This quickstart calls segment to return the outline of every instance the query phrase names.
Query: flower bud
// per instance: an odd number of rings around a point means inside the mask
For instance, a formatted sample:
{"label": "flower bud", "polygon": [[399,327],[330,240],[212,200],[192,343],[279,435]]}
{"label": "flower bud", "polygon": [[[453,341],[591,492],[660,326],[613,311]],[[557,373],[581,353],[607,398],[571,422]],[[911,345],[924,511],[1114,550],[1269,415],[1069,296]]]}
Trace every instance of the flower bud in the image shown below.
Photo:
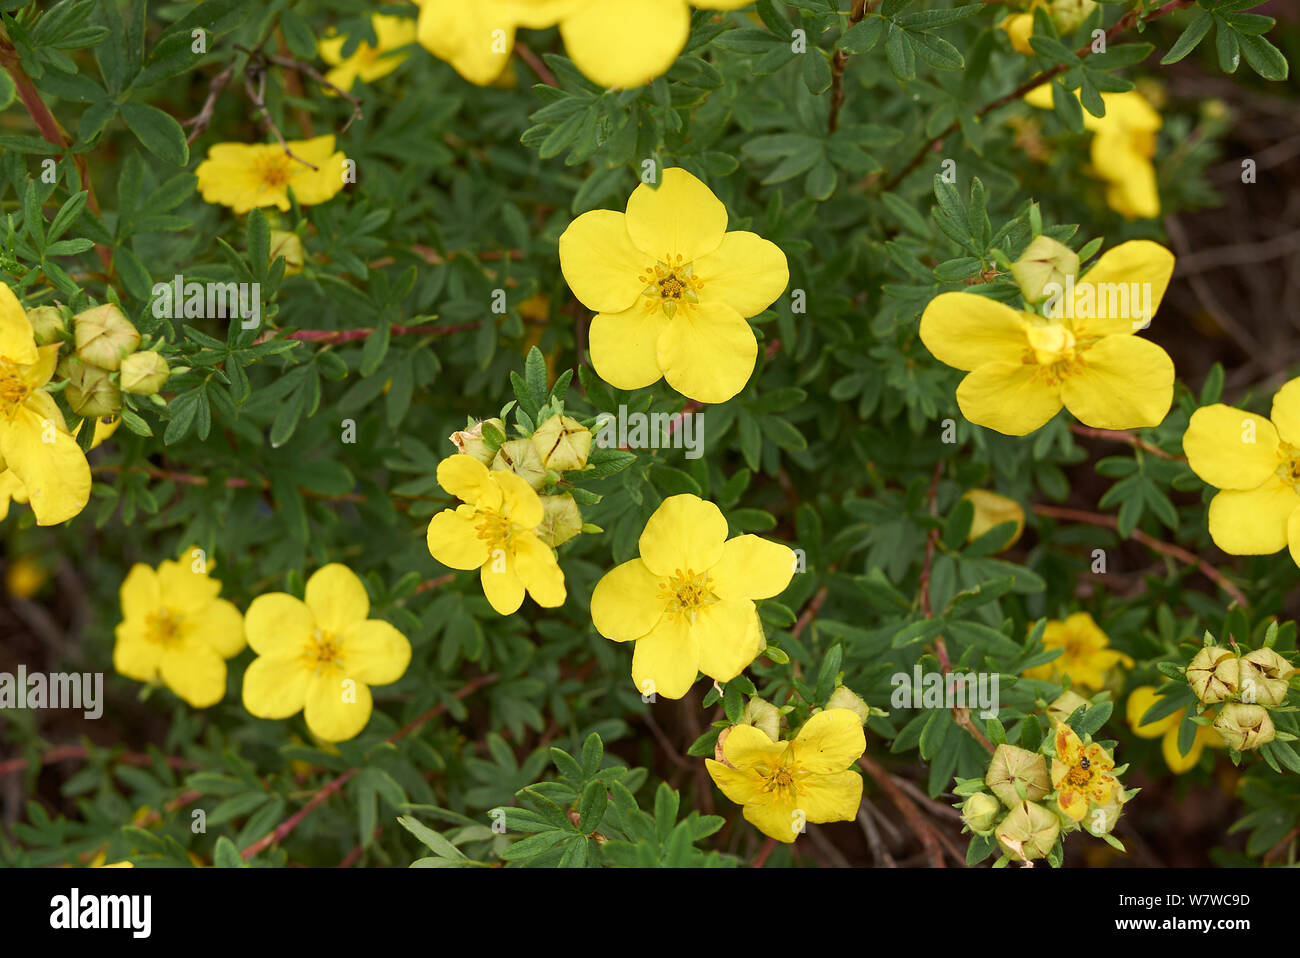
{"label": "flower bud", "polygon": [[1052,725],[1053,726],[1066,721],[1079,707],[1089,705],[1089,701],[1082,696],[1071,690],[1067,690],[1060,696],[1047,706],[1046,712]]}
{"label": "flower bud", "polygon": [[120,386],[124,392],[146,396],[155,394],[165,385],[170,376],[170,370],[166,361],[159,353],[151,350],[134,353],[122,360],[120,371]]}
{"label": "flower bud", "polygon": [[848,709],[857,714],[861,722],[865,725],[869,718],[869,706],[861,697],[845,686],[836,686],[826,705],[827,710],[838,708]]}
{"label": "flower bud", "polygon": [[482,434],[484,425],[490,424],[505,436],[506,428],[504,422],[498,418],[491,418],[477,423],[468,430],[455,432],[449,437],[460,453],[468,455],[486,465],[492,462],[495,451],[490,449]]}
{"label": "flower bud", "polygon": [[586,465],[592,442],[592,434],[576,420],[567,416],[553,416],[541,424],[531,437],[533,443],[545,467],[557,472],[582,470]]}
{"label": "flower bud", "polygon": [[110,373],[101,368],[73,360],[69,364],[69,373],[65,395],[73,412],[87,419],[116,415],[122,408],[121,394],[111,379]]}
{"label": "flower bud", "polygon": [[104,370],[117,371],[123,359],[135,351],[141,340],[140,334],[128,318],[114,304],[106,304],[80,312],[74,317],[76,352],[83,362]]}
{"label": "flower bud", "polygon": [[26,310],[26,314],[32,328],[36,342],[39,347],[62,341],[62,335],[66,329],[66,324],[61,310],[53,306],[41,306]]}
{"label": "flower bud", "polygon": [[962,498],[971,502],[974,507],[974,515],[968,536],[968,541],[973,541],[996,526],[1008,522],[1015,522],[1015,528],[1006,541],[997,551],[1004,551],[1016,543],[1022,535],[1025,523],[1025,512],[1017,501],[987,490],[973,489],[963,494]]}
{"label": "flower bud", "polygon": [[570,494],[540,496],[543,509],[543,518],[536,530],[536,534],[545,545],[555,547],[575,537],[580,533],[583,522],[577,503]]}
{"label": "flower bud", "polygon": [[1049,15],[1058,32],[1063,35],[1072,33],[1080,27],[1097,6],[1095,0],[1049,0],[1048,7]]}
{"label": "flower bud", "polygon": [[1214,721],[1213,726],[1229,747],[1242,751],[1253,750],[1273,740],[1275,736],[1274,724],[1267,710],[1259,705],[1228,703],[1222,707]]}
{"label": "flower bud", "polygon": [[1049,236],[1040,235],[1032,241],[1019,258],[1011,267],[1011,272],[1027,302],[1035,303],[1053,294],[1063,294],[1068,277],[1078,274],[1079,260],[1078,254]]}
{"label": "flower bud", "polygon": [[965,824],[973,833],[986,836],[993,832],[997,817],[1002,808],[997,799],[985,792],[977,792],[966,799],[960,806],[962,819]]}
{"label": "flower bud", "polygon": [[1269,707],[1280,706],[1285,699],[1289,688],[1289,680],[1296,672],[1296,668],[1285,658],[1270,648],[1261,648],[1243,655],[1241,659],[1241,702]]}
{"label": "flower bud", "polygon": [[1006,853],[1013,859],[1026,861],[1043,858],[1051,851],[1055,844],[1060,831],[1060,822],[1055,814],[1043,806],[1025,801],[1018,801],[996,830],[997,840]]}
{"label": "flower bud", "polygon": [[997,26],[1004,31],[1015,51],[1026,56],[1034,56],[1035,52],[1029,42],[1033,32],[1033,15],[1029,13],[1017,13],[1006,16]]}
{"label": "flower bud", "polygon": [[285,262],[285,277],[292,276],[301,272],[305,261],[305,250],[302,242],[298,235],[292,231],[270,230],[270,249],[268,259],[268,266],[278,258],[283,258]]}
{"label": "flower bud", "polygon": [[756,695],[750,698],[743,711],[738,724],[754,726],[763,732],[774,742],[779,741],[781,716],[778,708]]}
{"label": "flower bud", "polygon": [[1239,688],[1240,670],[1238,657],[1229,649],[1219,646],[1204,646],[1186,667],[1186,677],[1194,693],[1201,702],[1207,704],[1219,703],[1237,694]]}
{"label": "flower bud", "polygon": [[[1003,743],[995,751],[986,774],[985,783],[1002,802],[1009,807],[1014,807],[1026,799],[1031,802],[1041,799],[1051,790],[1051,783],[1045,759],[1042,755],[1019,747]],[[1021,797],[1016,787],[1017,783],[1023,784],[1026,798]]]}
{"label": "flower bud", "polygon": [[491,463],[492,470],[511,471],[523,478],[533,489],[540,489],[546,483],[547,471],[536,449],[530,440],[526,439],[507,441],[501,445]]}

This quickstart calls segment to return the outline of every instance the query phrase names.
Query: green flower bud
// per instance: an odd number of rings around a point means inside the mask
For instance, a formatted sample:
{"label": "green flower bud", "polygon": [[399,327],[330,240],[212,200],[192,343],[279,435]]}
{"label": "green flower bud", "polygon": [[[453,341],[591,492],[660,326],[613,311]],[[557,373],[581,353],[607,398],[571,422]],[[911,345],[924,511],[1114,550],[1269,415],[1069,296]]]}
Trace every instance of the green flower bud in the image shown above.
{"label": "green flower bud", "polygon": [[997,817],[1001,811],[1001,805],[997,799],[985,792],[977,792],[966,799],[960,806],[962,819],[971,832],[984,836],[990,835],[995,828]]}
{"label": "green flower bud", "polygon": [[270,230],[270,247],[268,259],[268,266],[278,258],[283,258],[285,262],[285,277],[292,276],[301,272],[305,261],[305,251],[302,241],[293,231]]}
{"label": "green flower bud", "polygon": [[849,709],[857,714],[861,722],[865,725],[869,718],[869,706],[861,697],[845,686],[836,686],[825,707],[827,710],[837,708]]}
{"label": "green flower bud", "polygon": [[[1011,267],[1011,272],[1027,302],[1035,303],[1045,298],[1053,292],[1061,293],[1065,290],[1067,276],[1077,275],[1079,268],[1079,258],[1077,254],[1059,242],[1045,235],[1040,235],[1032,241],[1021,256]],[[1049,284],[1055,284],[1055,290],[1048,289]]]}
{"label": "green flower bud", "polygon": [[534,489],[541,489],[546,482],[547,470],[531,440],[525,439],[507,441],[501,445],[491,463],[491,469],[513,472],[525,480]]}
{"label": "green flower bud", "polygon": [[62,341],[62,335],[66,329],[66,324],[61,310],[53,306],[41,306],[26,310],[26,315],[32,327],[37,345],[42,346]]}
{"label": "green flower bud", "polygon": [[1273,740],[1275,736],[1274,724],[1266,709],[1259,705],[1228,703],[1221,708],[1213,724],[1214,728],[1229,746],[1240,751],[1253,750]]}
{"label": "green flower bud", "polygon": [[1047,706],[1046,712],[1052,725],[1066,721],[1078,708],[1090,704],[1087,699],[1071,690],[1067,690],[1060,696]]}
{"label": "green flower bud", "polygon": [[1043,806],[1028,801],[1018,801],[996,829],[996,838],[1005,852],[1014,860],[1027,861],[1044,858],[1053,849],[1060,831],[1060,822],[1055,814]]}
{"label": "green flower bud", "polygon": [[1285,658],[1270,648],[1262,648],[1243,655],[1241,659],[1241,702],[1248,704],[1256,704],[1267,707],[1275,707],[1281,705],[1285,699],[1289,688],[1289,680],[1296,672],[1296,668]]}
{"label": "green flower bud", "polygon": [[470,456],[486,465],[492,462],[496,452],[490,449],[482,434],[484,425],[490,424],[503,435],[507,432],[504,422],[498,418],[491,418],[477,423],[468,430],[455,432],[449,437],[460,453]]}
{"label": "green flower bud", "polygon": [[122,360],[120,371],[120,384],[123,392],[146,396],[155,394],[165,385],[170,376],[171,372],[166,361],[159,353],[150,350],[134,353]]}
{"label": "green flower bud", "polygon": [[751,725],[761,730],[774,742],[779,741],[780,729],[780,711],[776,706],[755,695],[750,698],[743,711],[738,724],[745,725]]}
{"label": "green flower bud", "polygon": [[555,547],[577,536],[581,531],[583,520],[576,502],[570,494],[566,493],[561,495],[550,495],[540,497],[543,508],[543,520],[536,530],[538,537],[548,546]]}
{"label": "green flower bud", "polygon": [[1025,512],[1017,501],[987,490],[973,489],[963,494],[962,498],[971,502],[974,508],[974,513],[967,541],[973,541],[996,526],[1010,521],[1016,524],[1013,532],[1008,536],[1007,540],[997,551],[1004,551],[1016,543],[1022,535],[1025,523]]}
{"label": "green flower bud", "polygon": [[566,416],[553,416],[541,424],[531,438],[543,464],[549,469],[557,472],[581,470],[585,468],[592,443],[592,434],[573,418]]}
{"label": "green flower bud", "polygon": [[[998,746],[990,763],[984,782],[1007,807],[1012,808],[1026,800],[1034,802],[1051,792],[1051,783],[1045,758],[1040,754],[1005,743]],[[1023,799],[1016,787],[1017,783],[1023,784],[1025,795]]]}
{"label": "green flower bud", "polygon": [[75,339],[77,356],[85,363],[110,371],[118,370],[124,358],[134,352],[139,345],[141,336],[129,319],[114,304],[105,304],[81,312],[74,317]]}
{"label": "green flower bud", "polygon": [[1205,646],[1196,655],[1186,668],[1186,677],[1196,697],[1204,704],[1215,704],[1235,696],[1239,690],[1240,670],[1238,657],[1231,650],[1217,646]]}
{"label": "green flower bud", "polygon": [[122,408],[121,394],[113,383],[109,371],[71,359],[69,363],[68,383],[64,393],[73,412],[87,419],[116,415]]}

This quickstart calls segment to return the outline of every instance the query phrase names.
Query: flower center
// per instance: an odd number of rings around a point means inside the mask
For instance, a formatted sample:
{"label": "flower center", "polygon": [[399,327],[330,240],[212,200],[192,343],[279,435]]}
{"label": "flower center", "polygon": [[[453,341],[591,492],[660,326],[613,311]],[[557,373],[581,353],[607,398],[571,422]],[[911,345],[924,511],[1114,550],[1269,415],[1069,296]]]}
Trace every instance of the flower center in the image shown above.
{"label": "flower center", "polygon": [[1083,759],[1080,765],[1073,768],[1067,773],[1066,779],[1069,784],[1078,787],[1083,787],[1088,785],[1093,775],[1089,769],[1087,759]]}
{"label": "flower center", "polygon": [[1044,366],[1052,366],[1059,363],[1070,363],[1075,357],[1075,338],[1072,332],[1061,323],[1048,323],[1046,324],[1031,324],[1027,329],[1028,340],[1036,362]]}
{"label": "flower center", "polygon": [[146,636],[148,640],[165,646],[172,645],[182,638],[182,617],[167,609],[159,611],[153,611],[146,614],[145,621]]}
{"label": "flower center", "polygon": [[32,390],[24,380],[18,376],[17,372],[11,364],[0,358],[0,412],[7,413],[10,419],[25,401]]}
{"label": "flower center", "polygon": [[261,160],[257,172],[262,189],[267,190],[278,189],[289,183],[293,176],[294,172],[292,168],[293,160],[282,153]]}
{"label": "flower center", "polygon": [[659,582],[658,597],[667,603],[668,612],[687,616],[693,624],[700,610],[718,601],[718,596],[712,592],[711,578],[705,573],[697,573],[689,569],[684,572],[679,569],[668,580]]}
{"label": "flower center", "polygon": [[672,318],[681,305],[698,305],[698,292],[703,286],[702,282],[694,276],[692,263],[683,263],[680,254],[675,257],[668,257],[641,271],[638,276],[638,280],[646,284],[642,294],[645,298],[645,309],[650,312],[660,308],[668,318]]}
{"label": "flower center", "polygon": [[1275,473],[1285,481],[1295,484],[1300,493],[1300,449],[1286,442],[1280,442],[1278,448],[1278,457],[1281,462]]}
{"label": "flower center", "polygon": [[483,539],[492,550],[507,543],[510,538],[512,524],[507,516],[498,512],[482,511],[476,515],[475,522],[478,538]]}
{"label": "flower center", "polygon": [[763,791],[773,794],[777,801],[792,801],[798,796],[799,782],[807,773],[791,758],[789,748],[786,752],[775,764],[765,764],[754,766],[762,781]]}
{"label": "flower center", "polygon": [[331,666],[341,666],[341,649],[332,634],[319,629],[315,629],[309,641],[305,655],[309,667],[317,670]]}

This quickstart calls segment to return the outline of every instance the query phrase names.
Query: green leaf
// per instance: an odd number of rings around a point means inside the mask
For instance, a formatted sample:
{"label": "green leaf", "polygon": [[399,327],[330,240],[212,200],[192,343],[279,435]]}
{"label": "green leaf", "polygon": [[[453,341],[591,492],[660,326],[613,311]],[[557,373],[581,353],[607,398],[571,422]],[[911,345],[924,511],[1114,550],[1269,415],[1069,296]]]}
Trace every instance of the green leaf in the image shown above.
{"label": "green leaf", "polygon": [[1189,24],[1169,51],[1159,62],[1163,65],[1168,65],[1179,61],[1187,56],[1204,39],[1213,23],[1214,18],[1209,11],[1204,9],[1199,11],[1198,16]]}
{"label": "green leaf", "polygon": [[133,101],[121,103],[119,109],[128,126],[146,148],[163,160],[178,166],[185,166],[189,160],[189,150],[183,129],[173,117],[159,109],[150,105]]}

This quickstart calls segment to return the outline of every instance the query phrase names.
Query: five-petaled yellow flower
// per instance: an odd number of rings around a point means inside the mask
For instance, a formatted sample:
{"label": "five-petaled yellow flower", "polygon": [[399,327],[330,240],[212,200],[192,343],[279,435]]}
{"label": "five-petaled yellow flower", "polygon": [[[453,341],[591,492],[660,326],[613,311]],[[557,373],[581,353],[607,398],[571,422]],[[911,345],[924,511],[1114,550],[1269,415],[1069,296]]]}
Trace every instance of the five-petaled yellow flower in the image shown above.
{"label": "five-petaled yellow flower", "polygon": [[631,672],[638,690],[676,700],[685,695],[700,671],[722,683],[731,680],[753,661],[763,647],[763,636],[754,600],[773,597],[789,586],[796,559],[792,549],[750,534],[727,540],[728,523],[716,505],[687,493],[666,498],[646,524],[638,543],[640,556],[616,567],[600,579],[591,598],[591,617],[598,632],[615,642],[636,641]]}
{"label": "five-petaled yellow flower", "polygon": [[30,503],[38,525],[47,526],[67,521],[80,513],[88,501],[91,484],[90,468],[54,399],[44,388],[54,373],[58,358],[59,344],[37,347],[32,326],[16,296],[7,284],[0,284],[0,500],[7,515],[9,498]]}
{"label": "five-petaled yellow flower", "polygon": [[345,183],[345,154],[335,150],[335,137],[331,134],[302,141],[289,141],[287,145],[293,156],[288,155],[279,144],[220,143],[211,147],[206,158],[195,170],[200,194],[207,203],[225,205],[240,215],[258,207],[276,206],[283,212],[290,209],[289,191],[291,187],[300,205],[316,205],[326,202],[341,191]]}
{"label": "five-petaled yellow flower", "polygon": [[539,29],[559,25],[567,54],[588,78],[603,87],[624,88],[639,86],[668,71],[688,41],[692,6],[712,10],[735,10],[747,5],[751,0],[629,0],[472,0],[416,0],[420,5],[419,40],[430,52],[451,64],[466,80],[483,86],[493,83],[506,67],[518,27]]}
{"label": "five-petaled yellow flower", "polygon": [[1111,429],[1154,427],[1162,421],[1173,401],[1174,363],[1161,347],[1134,334],[1150,322],[1166,290],[1174,265],[1174,255],[1155,242],[1127,241],[1104,254],[1078,279],[1049,295],[1048,316],[1038,316],[972,293],[948,292],[933,299],[922,314],[919,336],[936,359],[969,373],[957,388],[958,406],[969,421],[1009,435],[1026,435],[1051,420],[1063,405],[1087,426]]}
{"label": "five-petaled yellow flower", "polygon": [[429,553],[442,564],[458,570],[479,569],[482,588],[492,607],[503,616],[519,610],[526,592],[540,605],[547,608],[561,607],[566,597],[564,577],[552,550],[535,533],[544,516],[539,495],[520,476],[506,470],[491,470],[470,455],[456,454],[442,461],[437,468],[438,483],[448,492],[464,501],[462,505],[433,515],[426,532]]}
{"label": "five-petaled yellow flower", "polygon": [[725,763],[706,758],[709,774],[728,799],[743,806],[743,817],[766,835],[781,842],[792,843],[802,830],[805,822],[822,823],[855,819],[863,792],[863,778],[851,767],[863,754],[866,744],[860,719],[853,710],[836,708],[823,711],[811,717],[793,740],[774,742],[764,732],[749,724],[730,727],[722,746]]}
{"label": "five-petaled yellow flower", "polygon": [[318,738],[330,743],[351,739],[361,732],[372,715],[373,701],[369,686],[395,683],[405,672],[412,656],[408,639],[387,621],[369,618],[370,602],[364,584],[349,568],[334,562],[317,570],[306,583],[304,601],[283,592],[258,596],[248,607],[245,624],[249,645],[258,656],[244,674],[242,698],[247,711],[260,718],[283,720],[303,709],[309,730]]}
{"label": "five-petaled yellow flower", "polygon": [[789,281],[787,258],[778,246],[748,231],[727,231],[727,209],[705,184],[683,169],[666,169],[658,190],[643,184],[634,189],[624,213],[606,210],[588,211],[570,225],[559,240],[560,268],[578,300],[599,314],[592,320],[589,335],[590,358],[598,375],[621,390],[650,386],[662,377],[683,396],[705,403],[722,403],[739,393],[754,370],[758,342],[747,319],[763,311],[781,295]]}
{"label": "five-petaled yellow flower", "polygon": [[1131,669],[1134,661],[1128,656],[1109,647],[1109,638],[1087,612],[1077,612],[1062,620],[1049,620],[1044,629],[1043,642],[1046,649],[1063,649],[1062,655],[1048,663],[1026,670],[1024,674],[1029,678],[1057,682],[1068,676],[1073,686],[1101,690],[1106,685],[1106,672],[1120,665]]}
{"label": "five-petaled yellow flower", "polygon": [[362,40],[350,56],[345,58],[342,53],[347,39],[341,36],[327,36],[319,41],[318,47],[321,58],[333,68],[324,75],[328,81],[344,91],[350,91],[358,77],[363,83],[370,83],[393,72],[410,55],[405,52],[399,54],[394,52],[415,42],[417,29],[415,20],[408,17],[374,14],[371,21],[377,41],[377,47]]}
{"label": "five-petaled yellow flower", "polygon": [[1300,566],[1300,379],[1290,380],[1273,397],[1270,419],[1219,403],[1197,409],[1192,415],[1182,443],[1190,467],[1201,479],[1220,490],[1211,501],[1208,512],[1209,531],[1214,541],[1223,551],[1237,555],[1269,555],[1289,546],[1292,559]]}
{"label": "five-petaled yellow flower", "polygon": [[123,621],[117,626],[113,658],[115,670],[128,678],[151,683],[162,682],[180,698],[195,708],[206,708],[220,701],[226,690],[227,667],[225,660],[237,655],[245,646],[243,619],[234,604],[219,597],[221,582],[209,576],[209,563],[201,550],[191,548],[180,554],[180,561],[164,560],[156,571],[145,564],[134,564],[120,588]]}
{"label": "five-petaled yellow flower", "polygon": [[[1152,162],[1156,149],[1156,134],[1162,125],[1162,118],[1155,108],[1136,89],[1130,91],[1100,94],[1106,110],[1103,117],[1095,117],[1085,109],[1083,115],[1084,128],[1093,133],[1090,149],[1091,166],[1094,173],[1107,184],[1106,199],[1108,205],[1127,219],[1158,217],[1160,210],[1156,171]],[[1051,84],[1043,84],[1026,95],[1025,100],[1033,106],[1048,109],[1053,108]]]}
{"label": "five-petaled yellow flower", "polygon": [[1219,748],[1226,747],[1221,737],[1210,725],[1198,725],[1195,737],[1188,753],[1184,755],[1178,750],[1179,729],[1187,709],[1182,709],[1145,725],[1141,724],[1141,718],[1151,707],[1161,700],[1153,686],[1142,686],[1133,690],[1127,701],[1126,708],[1127,720],[1133,732],[1141,738],[1162,738],[1161,750],[1169,769],[1176,774],[1181,774],[1195,767],[1206,747]]}
{"label": "five-petaled yellow flower", "polygon": [[1076,733],[1064,723],[1057,725],[1054,740],[1056,755],[1051,762],[1051,780],[1056,793],[1056,803],[1061,812],[1076,823],[1083,819],[1090,805],[1104,806],[1110,802],[1114,790],[1120,786],[1111,772],[1114,767],[1113,759],[1098,743],[1091,743],[1085,746]]}

